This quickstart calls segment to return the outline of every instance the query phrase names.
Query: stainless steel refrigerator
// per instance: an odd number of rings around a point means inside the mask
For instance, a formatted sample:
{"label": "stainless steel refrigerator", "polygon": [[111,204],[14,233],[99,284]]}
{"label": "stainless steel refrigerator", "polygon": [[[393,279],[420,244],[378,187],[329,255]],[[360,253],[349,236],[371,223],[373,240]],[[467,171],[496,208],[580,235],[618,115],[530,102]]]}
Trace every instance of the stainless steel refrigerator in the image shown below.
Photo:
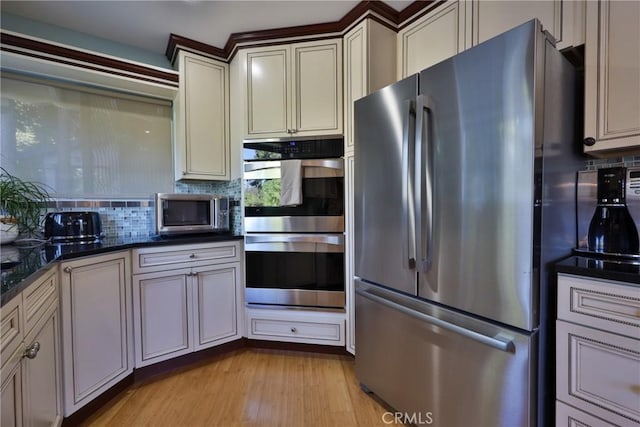
{"label": "stainless steel refrigerator", "polygon": [[584,163],[575,145],[576,71],[553,46],[536,19],[514,29],[355,102],[355,200],[356,372],[361,385],[391,406],[403,422],[443,427],[468,426],[531,426],[547,424],[554,400],[553,357],[554,290],[548,264],[570,253],[576,240],[575,173]]}

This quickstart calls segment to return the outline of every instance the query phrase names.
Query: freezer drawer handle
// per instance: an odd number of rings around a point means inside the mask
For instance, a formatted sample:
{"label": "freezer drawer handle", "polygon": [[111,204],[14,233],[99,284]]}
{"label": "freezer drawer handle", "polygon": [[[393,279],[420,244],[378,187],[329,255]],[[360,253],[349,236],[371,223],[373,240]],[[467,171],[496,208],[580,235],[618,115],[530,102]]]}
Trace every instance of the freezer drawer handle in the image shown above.
{"label": "freezer drawer handle", "polygon": [[495,337],[490,337],[439,319],[404,306],[371,293],[360,289],[356,289],[356,293],[364,297],[418,319],[442,328],[455,333],[505,352],[515,353],[515,346],[512,340],[501,334]]}

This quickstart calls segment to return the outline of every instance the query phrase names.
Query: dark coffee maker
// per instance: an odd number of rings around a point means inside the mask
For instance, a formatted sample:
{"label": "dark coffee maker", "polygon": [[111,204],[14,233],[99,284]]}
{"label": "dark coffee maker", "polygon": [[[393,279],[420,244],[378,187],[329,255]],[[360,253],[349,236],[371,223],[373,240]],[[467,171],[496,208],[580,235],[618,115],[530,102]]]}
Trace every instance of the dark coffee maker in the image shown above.
{"label": "dark coffee maker", "polygon": [[626,202],[626,184],[627,170],[623,167],[616,167],[612,168],[599,169],[597,177],[597,204],[588,231],[588,247],[590,251],[611,254],[639,254],[639,241],[638,232],[634,221],[628,210]]}

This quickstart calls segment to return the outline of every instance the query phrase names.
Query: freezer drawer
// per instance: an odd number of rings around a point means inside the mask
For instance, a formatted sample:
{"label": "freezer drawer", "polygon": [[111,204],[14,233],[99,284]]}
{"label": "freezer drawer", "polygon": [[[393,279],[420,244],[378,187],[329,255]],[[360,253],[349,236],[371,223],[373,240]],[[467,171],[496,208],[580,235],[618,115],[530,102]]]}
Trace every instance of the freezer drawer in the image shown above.
{"label": "freezer drawer", "polygon": [[356,280],[356,372],[360,383],[408,419],[431,418],[434,425],[451,427],[484,426],[498,427],[533,426],[536,422],[533,408],[535,391],[531,378],[535,378],[535,358],[538,334],[526,335],[444,309],[425,302]]}

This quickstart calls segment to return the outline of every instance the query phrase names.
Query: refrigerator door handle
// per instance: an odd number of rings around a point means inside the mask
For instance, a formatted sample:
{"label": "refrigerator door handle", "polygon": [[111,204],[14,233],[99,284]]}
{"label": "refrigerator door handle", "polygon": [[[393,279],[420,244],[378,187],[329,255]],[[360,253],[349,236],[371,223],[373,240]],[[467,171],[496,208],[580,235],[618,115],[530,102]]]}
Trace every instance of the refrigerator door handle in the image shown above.
{"label": "refrigerator door handle", "polygon": [[379,296],[366,290],[356,289],[357,294],[390,308],[417,319],[452,332],[489,346],[502,351],[510,353],[515,353],[515,345],[512,340],[508,335],[501,333],[491,337],[437,318]]}
{"label": "refrigerator door handle", "polygon": [[403,140],[402,163],[403,176],[402,177],[402,190],[406,203],[402,203],[402,223],[403,241],[407,243],[403,245],[403,267],[410,269],[416,269],[416,240],[415,219],[414,215],[415,209],[414,189],[413,184],[415,157],[414,145],[408,140],[414,132],[416,113],[414,100],[405,100],[403,107]]}
{"label": "refrigerator door handle", "polygon": [[[425,95],[419,95],[417,99],[416,116],[416,145],[415,149],[416,155],[416,178],[415,189],[417,196],[416,211],[416,229],[418,253],[419,271],[424,272],[429,271],[432,265],[434,196],[433,191],[435,187],[434,179],[435,179],[433,156],[432,123],[430,119],[433,114],[433,102]],[[432,283],[433,290],[437,293],[437,285]]]}

